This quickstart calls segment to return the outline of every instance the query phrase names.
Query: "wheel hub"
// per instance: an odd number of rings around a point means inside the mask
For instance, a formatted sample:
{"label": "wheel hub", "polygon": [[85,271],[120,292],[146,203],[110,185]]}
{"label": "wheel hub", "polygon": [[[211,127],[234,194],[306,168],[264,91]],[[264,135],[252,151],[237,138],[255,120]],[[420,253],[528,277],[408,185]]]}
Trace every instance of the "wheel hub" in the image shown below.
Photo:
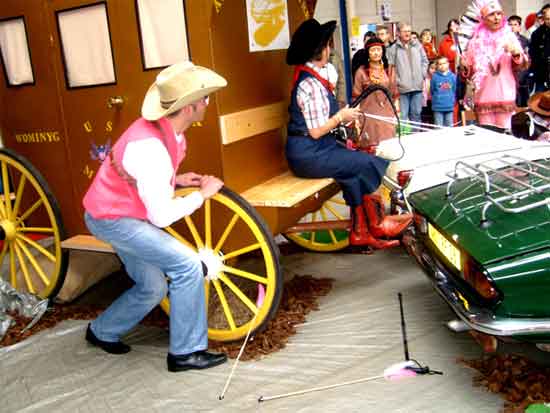
{"label": "wheel hub", "polygon": [[209,248],[202,248],[198,250],[199,259],[203,262],[207,269],[205,276],[206,279],[210,281],[218,279],[223,267],[224,263],[223,254],[221,251],[216,253],[213,249]]}
{"label": "wheel hub", "polygon": [[8,220],[4,220],[0,221],[0,239],[10,241],[14,240],[17,232],[14,223]]}

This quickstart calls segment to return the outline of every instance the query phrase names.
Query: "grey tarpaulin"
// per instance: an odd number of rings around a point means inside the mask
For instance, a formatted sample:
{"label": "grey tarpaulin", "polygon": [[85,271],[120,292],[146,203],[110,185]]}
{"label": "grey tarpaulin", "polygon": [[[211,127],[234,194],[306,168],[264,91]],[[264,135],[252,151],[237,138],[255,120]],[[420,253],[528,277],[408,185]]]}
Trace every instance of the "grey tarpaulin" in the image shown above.
{"label": "grey tarpaulin", "polygon": [[[320,309],[310,313],[284,349],[256,361],[240,362],[223,401],[218,399],[232,367],[232,362],[207,370],[171,373],[166,370],[169,331],[156,327],[140,326],[122,338],[133,350],[125,355],[111,355],[87,344],[84,338],[88,320],[65,320],[51,329],[44,330],[17,344],[0,349],[0,412],[30,413],[51,411],[73,413],[103,412],[162,413],[201,412],[224,413],[315,413],[319,412],[442,413],[494,413],[503,406],[500,396],[472,386],[473,371],[456,362],[457,357],[476,358],[482,354],[480,348],[467,333],[451,333],[444,325],[453,315],[443,300],[437,295],[416,263],[400,249],[377,251],[374,255],[299,253],[280,256],[286,277],[310,274],[320,278],[333,277],[335,281],[331,292],[320,299]],[[435,369],[444,370],[445,376],[422,376],[394,382],[382,380],[258,404],[259,395],[267,396],[337,383],[380,374],[390,365],[403,359],[398,302],[396,296],[397,291],[403,291],[405,313],[411,356]]]}
{"label": "grey tarpaulin", "polygon": [[15,312],[24,317],[32,319],[23,331],[33,326],[44,314],[48,306],[48,300],[29,293],[22,293],[17,291],[6,281],[0,278],[0,339],[1,341],[13,322],[13,318],[7,312]]}

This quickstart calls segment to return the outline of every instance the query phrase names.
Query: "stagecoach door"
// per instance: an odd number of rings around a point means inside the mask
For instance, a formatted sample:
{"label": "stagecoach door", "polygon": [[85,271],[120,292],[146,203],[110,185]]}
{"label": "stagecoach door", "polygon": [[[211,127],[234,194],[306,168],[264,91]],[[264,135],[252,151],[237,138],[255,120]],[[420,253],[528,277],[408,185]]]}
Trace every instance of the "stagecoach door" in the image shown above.
{"label": "stagecoach door", "polygon": [[[74,177],[74,204],[79,210],[80,218],[83,211],[80,202],[95,173],[114,142],[131,122],[139,115],[142,100],[145,92],[156,76],[158,69],[188,57],[188,50],[184,0],[174,0],[159,2],[155,0],[112,0],[108,1],[50,0],[47,4],[53,41],[58,45],[58,56],[60,76],[60,96],[66,128],[70,167],[69,173]],[[73,233],[86,232],[81,217],[80,228],[71,228]]]}

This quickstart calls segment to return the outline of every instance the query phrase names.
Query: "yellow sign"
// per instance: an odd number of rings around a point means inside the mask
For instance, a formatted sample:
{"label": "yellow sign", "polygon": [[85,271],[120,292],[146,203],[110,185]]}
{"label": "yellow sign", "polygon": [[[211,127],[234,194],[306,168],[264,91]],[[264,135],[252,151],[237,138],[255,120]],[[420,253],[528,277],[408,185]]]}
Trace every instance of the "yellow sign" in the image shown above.
{"label": "yellow sign", "polygon": [[45,143],[60,142],[60,133],[57,131],[40,131],[38,132],[34,132],[18,134],[15,135],[15,138],[18,143]]}
{"label": "yellow sign", "polygon": [[351,20],[351,33],[352,37],[356,37],[360,36],[360,18],[358,17],[352,17]]}
{"label": "yellow sign", "polygon": [[461,259],[460,250],[457,248],[450,242],[436,229],[432,225],[428,223],[428,234],[430,239],[441,253],[456,269],[461,270]]}

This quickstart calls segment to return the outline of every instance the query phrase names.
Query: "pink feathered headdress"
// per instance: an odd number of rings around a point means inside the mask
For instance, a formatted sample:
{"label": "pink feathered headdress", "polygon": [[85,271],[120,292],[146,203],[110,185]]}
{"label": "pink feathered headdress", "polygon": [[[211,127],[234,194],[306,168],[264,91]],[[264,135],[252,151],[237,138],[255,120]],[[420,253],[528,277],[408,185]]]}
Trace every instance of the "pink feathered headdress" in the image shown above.
{"label": "pink feathered headdress", "polygon": [[490,14],[498,11],[502,12],[503,10],[502,6],[501,5],[498,0],[478,0],[477,2],[479,6],[480,10],[480,17],[484,18]]}

